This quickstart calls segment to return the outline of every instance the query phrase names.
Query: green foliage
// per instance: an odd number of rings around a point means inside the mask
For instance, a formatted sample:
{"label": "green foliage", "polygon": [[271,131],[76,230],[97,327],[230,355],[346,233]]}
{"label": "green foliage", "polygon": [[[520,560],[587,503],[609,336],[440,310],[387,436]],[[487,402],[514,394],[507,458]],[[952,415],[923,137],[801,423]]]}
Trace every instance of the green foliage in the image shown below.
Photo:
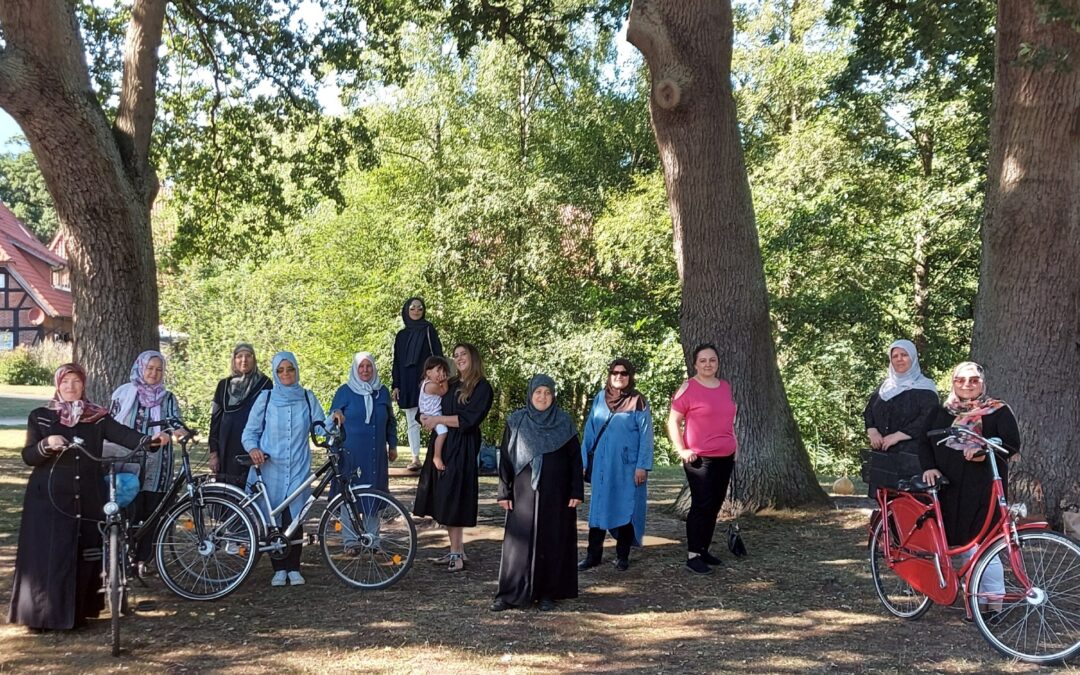
{"label": "green foliage", "polygon": [[43,242],[48,243],[59,229],[59,222],[50,196],[32,153],[29,150],[0,154],[0,199],[29,230]]}
{"label": "green foliage", "polygon": [[26,347],[20,346],[12,351],[0,354],[0,383],[12,385],[45,385],[52,384],[53,370],[40,364]]}

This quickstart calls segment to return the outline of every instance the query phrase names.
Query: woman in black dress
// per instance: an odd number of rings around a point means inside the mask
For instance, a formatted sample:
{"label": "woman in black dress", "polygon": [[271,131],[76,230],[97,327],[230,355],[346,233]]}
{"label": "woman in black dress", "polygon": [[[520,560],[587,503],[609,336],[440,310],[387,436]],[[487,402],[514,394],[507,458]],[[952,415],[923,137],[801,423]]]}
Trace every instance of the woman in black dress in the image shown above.
{"label": "woman in black dress", "polygon": [[890,362],[888,375],[870,399],[863,413],[866,431],[871,446],[869,495],[875,498],[877,487],[895,487],[895,478],[909,478],[922,472],[919,457],[920,449],[926,445],[925,433],[928,416],[939,405],[936,384],[921,373],[918,357],[914,344],[907,340],[898,340],[891,344],[888,351]]}
{"label": "woman in black dress", "polygon": [[232,375],[219,382],[213,398],[208,444],[210,471],[217,473],[217,480],[231,483],[239,487],[244,487],[249,470],[247,465],[240,466],[237,456],[248,456],[242,445],[241,437],[253,404],[261,391],[272,389],[273,385],[271,379],[259,371],[253,346],[248,343],[239,343],[234,349],[231,363]]}
{"label": "woman in black dress", "polygon": [[420,446],[420,425],[417,419],[420,383],[424,375],[422,368],[428,357],[444,355],[437,329],[426,319],[426,306],[422,298],[415,296],[406,300],[401,312],[404,328],[396,334],[393,354],[391,395],[404,415],[407,423],[407,433],[412,459],[407,469],[411,471],[419,471],[421,467],[419,456]]}
{"label": "woman in black dress", "polygon": [[[128,448],[134,448],[148,438],[112,419],[106,409],[84,399],[86,373],[77,364],[64,364],[54,374],[56,392],[48,405],[31,411],[28,419],[26,444],[21,454],[25,463],[33,468],[25,492],[8,622],[36,629],[71,629],[85,625],[87,618],[97,617],[104,605],[100,577],[101,568],[100,555],[102,537],[98,527],[107,493],[102,464],[76,450],[60,451],[77,436],[88,454],[100,458],[105,439]],[[167,435],[159,434],[159,442],[167,440]],[[98,560],[87,560],[95,553]]]}
{"label": "woman in black dress", "polygon": [[435,436],[431,438],[418,483],[414,511],[417,516],[430,516],[447,528],[450,544],[450,552],[437,561],[447,563],[449,572],[464,570],[466,559],[463,546],[464,528],[476,526],[479,488],[477,458],[481,443],[481,426],[493,403],[493,390],[484,376],[482,361],[476,348],[472,344],[460,343],[453,348],[452,356],[459,373],[442,399],[442,416],[422,415],[420,421],[428,431],[440,423],[449,428],[441,455],[445,468],[441,472],[434,467],[432,446]]}
{"label": "woman in black dress", "polygon": [[584,489],[581,453],[577,432],[568,415],[555,405],[555,383],[548,375],[538,374],[530,380],[525,408],[509,415],[503,436],[500,453],[498,501],[506,513],[498,591],[490,610],[500,611],[513,607],[525,608],[535,601],[542,612],[554,609],[556,600],[578,597],[576,509],[583,501]]}

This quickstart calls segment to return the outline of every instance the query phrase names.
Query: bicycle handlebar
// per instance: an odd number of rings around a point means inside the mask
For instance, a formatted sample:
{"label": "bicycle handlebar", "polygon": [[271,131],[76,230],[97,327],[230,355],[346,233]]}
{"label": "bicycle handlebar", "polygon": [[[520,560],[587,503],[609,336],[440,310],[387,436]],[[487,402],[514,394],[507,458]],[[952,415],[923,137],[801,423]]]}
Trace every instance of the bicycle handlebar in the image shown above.
{"label": "bicycle handlebar", "polygon": [[179,418],[175,416],[152,421],[147,425],[150,428],[159,427],[163,427],[163,431],[169,432],[174,431],[184,431],[184,436],[178,440],[183,443],[187,442],[193,439],[197,432],[189,427]]}
{"label": "bicycle handlebar", "polygon": [[943,437],[936,443],[939,445],[946,442],[951,438],[959,438],[963,440],[970,440],[984,447],[976,456],[983,454],[989,454],[991,451],[1008,456],[1009,450],[1001,445],[1001,440],[998,438],[987,438],[976,432],[964,427],[949,427],[942,429],[931,430],[926,433],[930,437]]}
{"label": "bicycle handlebar", "polygon": [[[332,449],[340,446],[344,443],[346,435],[344,427],[333,422],[328,426],[325,421],[313,421],[310,427],[309,432],[312,443],[319,447],[327,449]],[[323,433],[317,433],[321,427]]]}

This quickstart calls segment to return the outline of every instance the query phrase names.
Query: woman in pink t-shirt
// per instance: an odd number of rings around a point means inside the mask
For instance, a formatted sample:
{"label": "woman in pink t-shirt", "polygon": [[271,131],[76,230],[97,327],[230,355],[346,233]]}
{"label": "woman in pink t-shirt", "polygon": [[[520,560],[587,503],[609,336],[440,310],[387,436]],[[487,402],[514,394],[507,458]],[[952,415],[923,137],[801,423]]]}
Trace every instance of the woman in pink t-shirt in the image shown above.
{"label": "woman in pink t-shirt", "polygon": [[718,378],[718,351],[712,344],[704,344],[694,348],[693,359],[695,374],[682,385],[673,397],[667,428],[672,444],[682,460],[691,493],[691,503],[686,522],[688,558],[686,566],[689,571],[699,574],[711,573],[711,565],[719,565],[723,562],[709,552],[719,511],[724,501],[733,468],[737,446],[734,431],[736,405],[728,382]]}

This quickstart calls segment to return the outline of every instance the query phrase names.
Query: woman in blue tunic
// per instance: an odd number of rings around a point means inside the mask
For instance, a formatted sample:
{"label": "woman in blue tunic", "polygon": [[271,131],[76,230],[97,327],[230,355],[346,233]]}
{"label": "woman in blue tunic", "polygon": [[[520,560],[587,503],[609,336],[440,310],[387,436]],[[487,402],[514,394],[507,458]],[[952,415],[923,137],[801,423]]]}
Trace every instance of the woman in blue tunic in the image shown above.
{"label": "woman in blue tunic", "polygon": [[[309,442],[309,429],[312,422],[325,420],[324,412],[315,394],[299,385],[299,370],[295,356],[290,352],[279,352],[273,357],[272,366],[274,385],[271,390],[261,392],[253,406],[242,436],[243,444],[254,465],[261,467],[262,476],[271,504],[276,508],[295,490],[309,482],[311,461]],[[271,586],[300,585],[306,583],[299,571],[302,545],[298,544],[290,548],[288,556],[281,560],[271,560],[275,572],[271,581]],[[286,528],[299,513],[305,499],[295,500],[280,516],[282,529]],[[252,468],[247,482],[253,483],[256,477]]]}
{"label": "woman in blue tunic", "polygon": [[[338,424],[343,424],[346,433],[345,448],[342,465],[343,474],[354,476],[353,482],[360,484],[370,484],[377,489],[387,491],[389,487],[388,475],[389,463],[397,459],[397,430],[395,417],[392,410],[390,394],[380,380],[373,355],[367,352],[359,352],[354,356],[347,383],[338,388],[330,407]],[[360,469],[359,480],[355,478],[357,469]]]}
{"label": "woman in blue tunic", "polygon": [[616,539],[616,569],[623,572],[629,568],[629,554],[631,546],[641,546],[644,534],[647,499],[646,481],[653,464],[653,429],[651,413],[646,400],[635,388],[635,369],[628,359],[618,358],[609,365],[607,384],[595,398],[585,427],[582,457],[584,466],[591,467],[592,490],[589,513],[589,541],[586,557],[577,565],[581,571],[600,565],[606,532],[610,531]]}

